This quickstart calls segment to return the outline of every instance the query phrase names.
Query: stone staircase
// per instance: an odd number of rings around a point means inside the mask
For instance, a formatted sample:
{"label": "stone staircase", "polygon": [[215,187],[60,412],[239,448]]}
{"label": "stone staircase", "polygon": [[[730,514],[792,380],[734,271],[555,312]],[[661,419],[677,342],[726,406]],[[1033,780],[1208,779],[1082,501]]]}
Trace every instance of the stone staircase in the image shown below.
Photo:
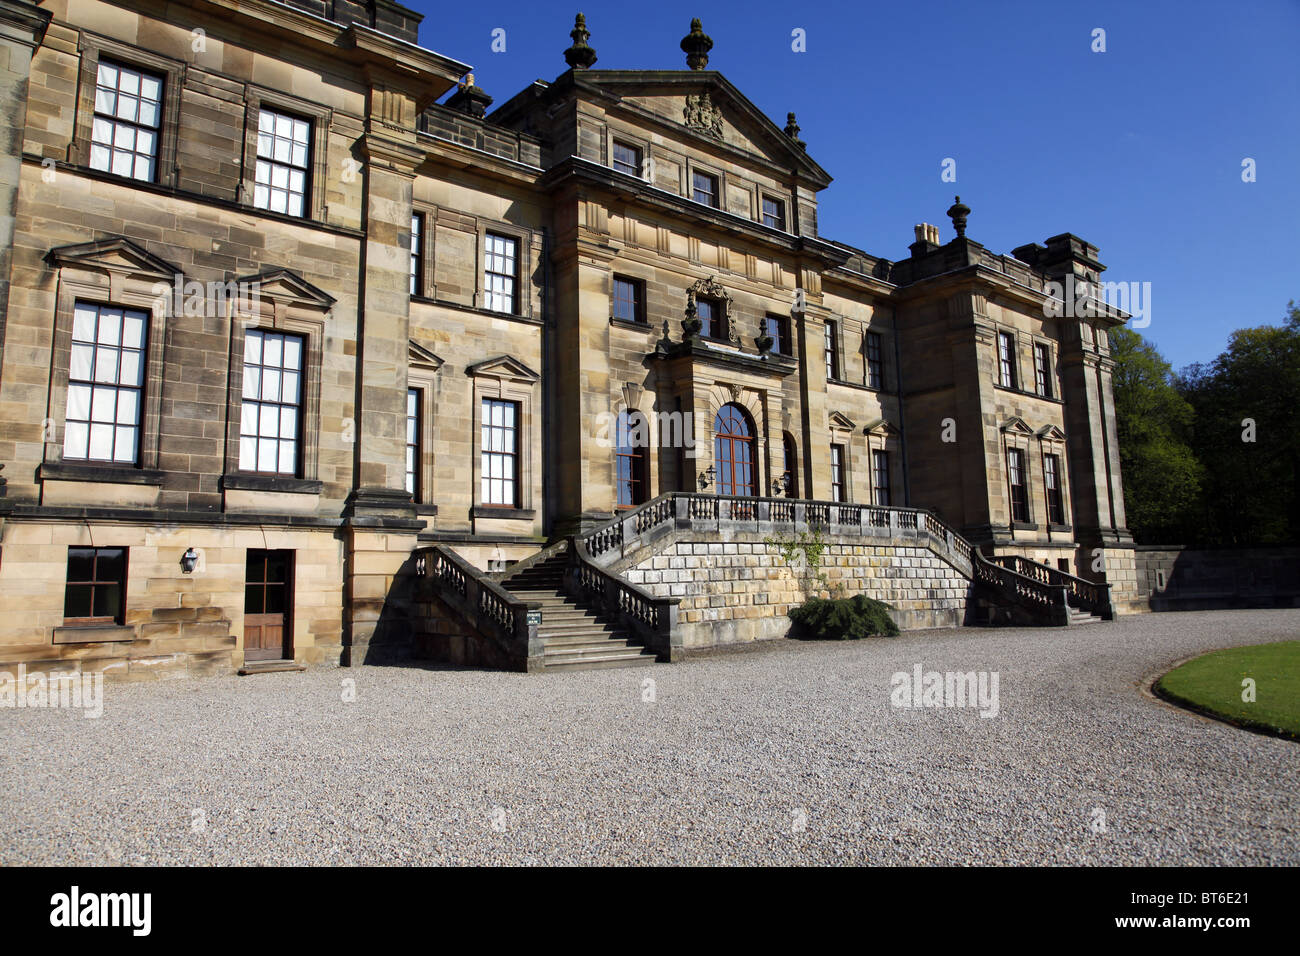
{"label": "stone staircase", "polygon": [[540,603],[542,617],[536,633],[544,642],[543,669],[548,671],[589,669],[647,665],[655,663],[656,656],[631,642],[626,631],[603,621],[591,607],[576,600],[563,590],[563,575],[568,560],[566,555],[558,554],[500,580],[501,586],[520,600]]}
{"label": "stone staircase", "polygon": [[1075,607],[1070,607],[1070,626],[1100,623],[1104,622],[1104,618],[1086,611]]}

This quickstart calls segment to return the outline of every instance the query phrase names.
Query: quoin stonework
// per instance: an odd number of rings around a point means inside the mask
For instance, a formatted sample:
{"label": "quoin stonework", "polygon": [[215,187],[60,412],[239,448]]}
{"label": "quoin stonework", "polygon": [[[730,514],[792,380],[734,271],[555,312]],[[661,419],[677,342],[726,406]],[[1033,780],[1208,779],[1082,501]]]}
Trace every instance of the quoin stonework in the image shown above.
{"label": "quoin stonework", "polygon": [[598,23],[556,23],[555,79],[496,99],[476,84],[469,65],[418,45],[420,15],[388,0],[0,1],[4,135],[0,300],[0,666],[140,679],[420,658],[528,670],[670,662],[694,648],[784,636],[787,611],[813,593],[865,593],[889,602],[902,626],[1085,623],[1136,607],[1136,570],[1120,483],[1107,330],[1128,317],[1114,308],[1060,309],[1052,290],[1101,282],[1098,248],[1067,232],[999,255],[966,235],[973,209],[957,197],[942,228],[922,222],[889,259],[818,234],[818,195],[832,182],[794,112],[774,123],[708,63],[715,42],[695,20],[684,37],[663,37],[663,71],[598,67]]}

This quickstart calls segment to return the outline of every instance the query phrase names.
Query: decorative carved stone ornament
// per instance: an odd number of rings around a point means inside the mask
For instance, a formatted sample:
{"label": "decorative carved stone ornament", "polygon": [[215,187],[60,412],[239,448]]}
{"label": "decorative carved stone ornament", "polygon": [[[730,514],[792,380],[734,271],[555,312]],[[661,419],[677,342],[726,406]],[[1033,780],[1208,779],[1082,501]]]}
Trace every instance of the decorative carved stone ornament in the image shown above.
{"label": "decorative carved stone ornament", "polygon": [[728,339],[733,344],[740,345],[739,331],[733,319],[732,310],[732,300],[722,285],[716,281],[716,277],[710,276],[693,284],[687,291],[687,303],[683,325],[683,340],[688,341],[698,335],[702,325],[698,315],[697,298],[701,295],[720,302]]}
{"label": "decorative carved stone ornament", "polygon": [[721,110],[711,102],[710,92],[706,90],[697,94],[688,94],[683,112],[685,125],[689,128],[703,133],[719,140],[723,139],[722,116]]}

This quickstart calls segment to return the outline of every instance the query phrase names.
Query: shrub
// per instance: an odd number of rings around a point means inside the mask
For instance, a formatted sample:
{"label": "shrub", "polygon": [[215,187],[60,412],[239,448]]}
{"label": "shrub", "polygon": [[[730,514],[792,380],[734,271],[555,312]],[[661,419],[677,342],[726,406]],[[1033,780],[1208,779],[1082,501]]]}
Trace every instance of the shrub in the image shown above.
{"label": "shrub", "polygon": [[850,640],[873,636],[897,636],[900,630],[889,615],[890,606],[862,595],[857,595],[850,598],[834,599],[812,598],[788,612],[793,624],[791,636],[801,639],[826,640]]}

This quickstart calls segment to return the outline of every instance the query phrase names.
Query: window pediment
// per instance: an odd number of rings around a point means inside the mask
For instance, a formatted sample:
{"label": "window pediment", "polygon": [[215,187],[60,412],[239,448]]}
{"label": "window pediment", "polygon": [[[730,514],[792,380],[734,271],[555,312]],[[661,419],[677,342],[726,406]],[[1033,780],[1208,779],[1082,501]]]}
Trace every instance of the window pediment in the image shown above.
{"label": "window pediment", "polygon": [[466,373],[472,377],[485,377],[533,384],[540,381],[540,376],[519,360],[507,355],[502,355],[467,366]]}
{"label": "window pediment", "polygon": [[408,366],[420,368],[432,371],[437,371],[446,363],[435,353],[413,341],[408,341]]}
{"label": "window pediment", "polygon": [[95,241],[58,247],[50,249],[46,257],[48,262],[58,268],[71,267],[141,278],[159,279],[170,283],[183,274],[178,267],[152,254],[125,237],[114,237]]}
{"label": "window pediment", "polygon": [[336,300],[295,272],[286,268],[277,268],[254,275],[240,277],[236,281],[240,290],[249,289],[254,296],[263,296],[276,300],[301,305],[314,306],[323,310],[328,310]]}
{"label": "window pediment", "polygon": [[852,432],[856,430],[856,424],[846,415],[838,411],[830,414],[828,421],[829,426],[832,431],[845,431]]}
{"label": "window pediment", "polygon": [[1021,435],[1033,435],[1034,431],[1022,418],[1014,416],[1007,420],[1000,426],[1000,430],[1005,433],[1009,433]]}

